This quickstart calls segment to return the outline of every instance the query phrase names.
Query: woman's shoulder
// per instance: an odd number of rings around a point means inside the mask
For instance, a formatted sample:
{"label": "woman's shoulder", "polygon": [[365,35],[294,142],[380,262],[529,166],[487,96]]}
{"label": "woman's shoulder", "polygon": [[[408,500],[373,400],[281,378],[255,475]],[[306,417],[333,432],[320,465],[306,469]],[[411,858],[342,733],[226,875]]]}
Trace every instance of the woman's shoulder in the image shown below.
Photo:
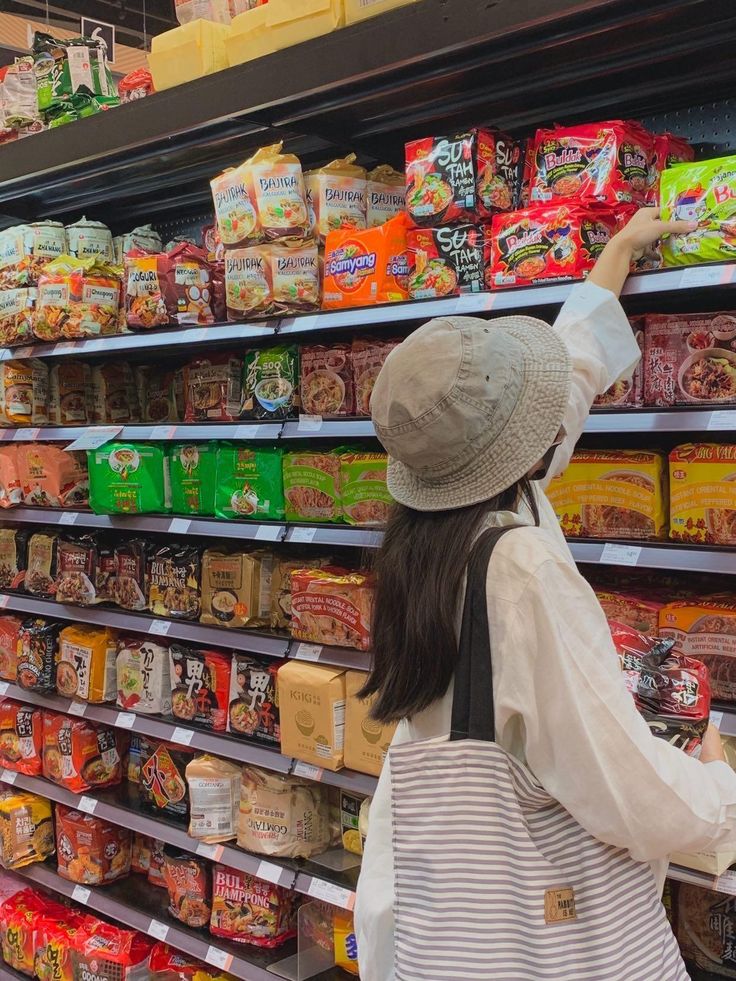
{"label": "woman's shoulder", "polygon": [[537,582],[559,574],[579,576],[565,544],[551,531],[543,527],[520,526],[503,535],[496,546],[488,569],[487,580],[488,591],[498,601],[517,603],[525,591]]}

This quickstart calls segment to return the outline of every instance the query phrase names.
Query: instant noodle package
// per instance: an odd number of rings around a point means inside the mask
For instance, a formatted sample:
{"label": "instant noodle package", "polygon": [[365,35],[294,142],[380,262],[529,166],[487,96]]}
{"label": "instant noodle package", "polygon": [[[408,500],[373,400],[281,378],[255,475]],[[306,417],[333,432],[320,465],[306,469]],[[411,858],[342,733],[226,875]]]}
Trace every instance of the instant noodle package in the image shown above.
{"label": "instant noodle package", "polygon": [[18,467],[18,454],[19,446],[11,445],[0,446],[0,508],[10,508],[23,502],[23,492]]}
{"label": "instant noodle package", "polygon": [[19,687],[29,690],[43,692],[55,691],[56,664],[58,659],[58,636],[61,629],[61,624],[48,623],[41,618],[30,618],[22,622],[18,637],[17,670],[17,682]]}
{"label": "instant noodle package", "polygon": [[134,248],[125,255],[125,307],[127,324],[131,327],[141,329],[148,329],[161,326],[168,326],[173,320],[177,305],[176,289],[173,281],[170,258],[166,253],[160,252],[152,254],[140,248]]}
{"label": "instant noodle package", "polygon": [[57,543],[57,561],[56,602],[69,603],[85,606],[95,605],[99,600],[96,590],[97,581],[98,551],[95,537],[90,535],[76,537],[60,536]]}
{"label": "instant noodle package", "polygon": [[367,174],[366,195],[366,227],[371,228],[381,225],[402,213],[406,207],[405,178],[404,174],[387,165],[380,165]]}
{"label": "instant noodle package", "polygon": [[363,773],[379,776],[395,731],[396,725],[383,725],[374,721],[370,717],[373,700],[362,700],[358,698],[358,693],[365,683],[367,677],[363,672],[347,671],[345,676],[346,692],[345,736],[345,766]]}
{"label": "instant noodle package", "polygon": [[49,372],[48,399],[48,423],[67,426],[86,425],[91,421],[92,375],[90,366],[85,362],[71,360],[52,365]]}
{"label": "instant noodle package", "polygon": [[617,538],[636,539],[661,538],[667,534],[668,517],[664,455],[657,452],[630,450],[577,450],[563,474],[553,480],[547,490],[547,495],[555,511],[564,533],[569,537]]}
{"label": "instant noodle package", "polygon": [[392,350],[401,343],[401,339],[376,339],[358,337],[353,340],[351,354],[356,416],[370,416],[370,401],[375,383],[379,373],[386,359]]}
{"label": "instant noodle package", "polygon": [[662,243],[662,253],[665,265],[674,266],[731,259],[736,255],[736,155],[697,162],[685,163],[671,167],[664,171],[661,178],[660,199],[663,220],[697,221],[698,229],[676,236],[668,236]]}
{"label": "instant noodle package", "polygon": [[485,288],[485,274],[484,270],[486,233],[483,227],[469,224],[421,229],[412,229],[407,234],[408,274],[408,292],[411,299],[437,298],[481,291]]}
{"label": "instant noodle package", "polygon": [[33,328],[35,334],[41,341],[54,341],[64,337],[72,339],[110,335],[120,333],[120,316],[121,276],[118,268],[108,265],[98,257],[78,258],[71,256],[61,256],[46,265],[39,279],[36,313]]}
{"label": "instant noodle package", "polygon": [[736,446],[731,444],[698,443],[678,445],[670,453],[670,538],[677,541],[715,545],[736,545]]}
{"label": "instant noodle package", "polygon": [[165,450],[155,444],[145,443],[121,443],[111,442],[95,450],[88,451],[88,461],[90,485],[90,506],[95,513],[104,514],[166,512],[171,506],[168,460]]}
{"label": "instant noodle package", "polygon": [[[26,529],[15,530],[11,528],[0,529],[0,588],[22,589],[27,563],[27,556],[29,533]],[[0,634],[0,650],[3,642]],[[3,670],[0,665],[0,675]]]}
{"label": "instant noodle package", "polygon": [[213,843],[228,841],[235,838],[237,834],[240,797],[241,766],[204,753],[194,758],[185,768],[190,801],[190,818],[188,832],[191,837]]}
{"label": "instant noodle package", "polygon": [[218,445],[213,442],[195,444],[177,444],[168,450],[171,487],[171,501],[172,511],[179,514],[215,515],[215,495],[217,484],[217,459]]}
{"label": "instant noodle package", "polygon": [[356,154],[350,154],[343,159],[337,159],[317,170],[305,174],[307,200],[314,236],[324,242],[330,232],[344,230],[362,230],[366,228],[367,190],[366,182],[367,174],[365,169],[355,164]]}
{"label": "instant noodle package", "polygon": [[131,832],[127,829],[114,825],[88,814],[57,804],[55,809],[57,866],[59,874],[64,878],[80,884],[99,885],[114,881],[129,873],[131,862]]}
{"label": "instant noodle package", "polygon": [[[595,408],[609,408],[617,410],[632,407],[641,407],[644,403],[644,360],[638,362],[631,379],[621,379],[617,381],[602,395],[597,396],[593,404]],[[633,332],[640,349],[643,353],[645,341],[644,330],[644,318],[630,318]]]}
{"label": "instant noodle package", "polygon": [[596,589],[596,596],[609,622],[614,621],[631,627],[642,634],[656,636],[659,622],[659,613],[665,603],[657,599],[647,597],[643,595],[636,595],[616,590]]}
{"label": "instant noodle package", "polygon": [[41,862],[54,852],[54,839],[51,803],[43,797],[24,791],[16,791],[0,796],[0,864],[7,869],[21,868],[35,862]]}
{"label": "instant noodle package", "polygon": [[341,517],[340,494],[340,460],[337,454],[328,452],[290,451],[283,454],[283,483],[285,502],[285,515],[287,521],[333,522],[339,521]]}
{"label": "instant noodle package", "polygon": [[24,225],[14,226],[0,232],[0,290],[37,285],[41,273],[47,264],[67,252],[67,233],[62,223],[48,220]]}
{"label": "instant noodle package", "polygon": [[308,415],[334,416],[354,415],[354,398],[352,364],[352,347],[347,342],[330,345],[315,345],[303,346],[300,350],[300,388],[302,411]]}
{"label": "instant noodle package", "polygon": [[10,770],[32,776],[41,775],[42,767],[43,713],[36,707],[23,705],[3,697],[0,701],[0,765]]}
{"label": "instant noodle package", "polygon": [[286,474],[282,470],[283,451],[278,447],[259,446],[249,447],[240,444],[222,444],[217,449],[217,482],[215,494],[215,513],[218,517],[261,520],[284,520],[284,493],[283,484]]}
{"label": "instant noodle package", "polygon": [[139,932],[126,930],[89,917],[76,939],[72,952],[75,979],[100,979],[104,981],[136,981],[147,976],[148,969],[148,958],[154,942]]}
{"label": "instant noodle package", "polygon": [[92,396],[91,421],[96,424],[101,423],[126,424],[140,421],[140,410],[133,371],[127,362],[110,362],[93,366],[92,371]]}
{"label": "instant noodle package", "polygon": [[339,796],[340,825],[342,846],[345,850],[354,854],[362,855],[367,834],[371,798],[356,794],[341,789]]}
{"label": "instant noodle package", "polygon": [[137,635],[119,639],[116,660],[117,705],[124,710],[146,714],[169,714],[171,710],[171,685],[169,653],[167,648],[144,637]]}
{"label": "instant noodle package", "polygon": [[176,395],[177,383],[177,373],[173,370],[166,370],[163,365],[137,365],[135,369],[135,381],[142,422],[157,423],[179,421],[179,414]]}
{"label": "instant noodle package", "polygon": [[172,691],[172,715],[176,718],[216,731],[225,731],[227,718],[230,683],[231,657],[215,651],[194,649],[173,643],[169,648]]}
{"label": "instant noodle package", "polygon": [[292,617],[290,626],[292,637],[312,643],[345,646],[365,650],[370,650],[371,617],[375,584],[371,573],[353,572],[332,567],[328,569],[296,569],[291,575],[291,603]]}
{"label": "instant noodle package", "polygon": [[324,851],[330,844],[329,816],[326,790],[321,785],[295,777],[266,771],[252,766],[244,766],[242,772],[239,814],[238,845],[250,852],[271,857],[288,858],[309,858]]}
{"label": "instant noodle package", "polygon": [[297,902],[295,894],[281,887],[259,879],[249,874],[216,863],[213,871],[210,931],[214,936],[226,938],[235,942],[267,948],[278,947],[296,934],[296,914]]}
{"label": "instant noodle package", "polygon": [[242,362],[238,357],[225,353],[220,353],[204,358],[198,358],[184,367],[184,396],[185,404],[183,422],[225,422],[234,421],[238,418],[241,402],[241,380]]}
{"label": "instant noodle package", "polygon": [[336,668],[321,666],[290,660],[278,673],[278,691],[281,714],[281,750],[283,754],[335,772],[344,766],[345,701],[346,697],[345,671]]}
{"label": "instant noodle package", "polygon": [[208,924],[212,910],[211,901],[211,868],[210,863],[187,852],[181,851],[167,844],[164,848],[163,875],[169,895],[169,904],[168,911],[173,917],[191,927],[203,927]]}
{"label": "instant noodle package", "polygon": [[19,288],[0,291],[0,345],[8,347],[26,344],[33,339],[33,328],[38,292],[36,288]]}
{"label": "instant noodle package", "polygon": [[325,245],[323,295],[323,309],[336,309],[403,301],[408,298],[407,283],[409,270],[407,250],[407,219],[403,213],[381,225],[361,231],[344,230],[329,233]]}
{"label": "instant noodle package", "polygon": [[94,788],[102,788],[119,784],[122,780],[125,739],[117,730],[89,723],[80,719],[54,713],[44,713],[43,776],[75,793],[81,793]]}
{"label": "instant noodle package", "polygon": [[280,746],[280,715],[277,692],[277,672],[285,662],[271,659],[261,659],[249,654],[235,652],[232,659],[227,731],[255,742],[270,746]]}
{"label": "instant noodle package", "polygon": [[182,620],[191,620],[198,619],[201,608],[201,553],[197,547],[172,545],[162,546],[147,556],[146,577],[148,600],[148,609],[156,616]]}
{"label": "instant noodle package", "polygon": [[86,455],[79,451],[66,451],[60,446],[35,442],[21,443],[17,448],[17,459],[18,475],[21,486],[23,503],[32,506],[63,508],[81,507],[87,504],[89,493],[89,484]]}
{"label": "instant noodle package", "polygon": [[108,629],[82,625],[66,626],[59,634],[56,673],[56,687],[60,695],[94,703],[108,702],[114,699],[116,692],[116,670],[115,665],[117,642],[114,632]]}
{"label": "instant noodle package", "polygon": [[57,582],[57,556],[58,534],[41,532],[31,535],[28,546],[27,567],[24,582],[25,591],[38,596],[49,597],[55,594]]}
{"label": "instant noodle package", "polygon": [[8,360],[0,363],[0,426],[11,427],[45,425],[48,421],[47,405],[48,401],[48,367],[38,359],[25,360]]}
{"label": "instant noodle package", "polygon": [[147,563],[150,549],[147,543],[140,539],[132,539],[115,545],[112,551],[112,560],[109,573],[108,598],[124,609],[141,611],[147,608],[148,598],[148,572]]}
{"label": "instant noodle package", "polygon": [[189,822],[189,802],[185,774],[186,766],[193,758],[195,751],[188,748],[141,736],[141,754],[140,789],[142,805],[146,810],[162,814],[182,823]]}
{"label": "instant noodle package", "polygon": [[665,406],[680,404],[712,403],[721,404],[736,401],[736,316],[725,313],[650,314],[645,317],[644,348],[644,395],[646,404]]}
{"label": "instant noodle package", "polygon": [[200,617],[200,622],[235,628],[263,627],[269,625],[273,556],[267,552],[225,552],[214,549],[207,549],[202,558],[202,611]]}
{"label": "instant noodle package", "polygon": [[346,523],[359,526],[380,526],[386,523],[392,503],[392,499],[387,487],[386,481],[388,458],[385,453],[374,453],[357,451],[340,454],[340,493],[343,517]]}
{"label": "instant noodle package", "polygon": [[22,622],[19,617],[10,615],[1,615],[0,620],[0,679],[15,683],[17,676],[19,635]]}
{"label": "instant noodle package", "polygon": [[291,417],[299,407],[299,374],[297,348],[292,346],[278,346],[246,352],[243,379],[243,400],[241,416],[250,419],[279,420]]}
{"label": "instant noodle package", "polygon": [[661,636],[674,638],[678,649],[687,655],[703,661],[709,669],[712,697],[732,702],[736,701],[736,606],[725,598],[715,597],[711,600],[681,601],[668,604],[659,612],[659,632]]}

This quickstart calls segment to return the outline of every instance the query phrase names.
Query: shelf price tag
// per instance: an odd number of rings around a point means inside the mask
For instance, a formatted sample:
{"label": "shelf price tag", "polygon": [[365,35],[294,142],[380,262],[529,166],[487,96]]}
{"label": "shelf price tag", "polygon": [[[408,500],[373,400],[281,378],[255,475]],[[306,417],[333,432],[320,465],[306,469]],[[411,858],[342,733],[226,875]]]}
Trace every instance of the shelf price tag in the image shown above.
{"label": "shelf price tag", "polygon": [[15,784],[17,777],[17,772],[4,769],[0,773],[0,781],[9,784]]}
{"label": "shelf price tag", "polygon": [[258,437],[259,431],[259,426],[255,424],[250,425],[241,425],[236,427],[234,434],[234,439],[254,439]]}
{"label": "shelf price tag", "polygon": [[281,525],[261,525],[257,530],[255,536],[255,540],[268,541],[275,542],[280,540],[283,533],[284,527]]}
{"label": "shelf price tag", "polygon": [[176,426],[157,426],[152,428],[149,439],[154,440],[168,440],[173,439],[176,432]]}
{"label": "shelf price tag", "polygon": [[33,441],[37,440],[40,432],[40,428],[23,428],[15,431],[13,438],[14,441]]}
{"label": "shelf price tag", "polygon": [[711,411],[708,422],[707,429],[711,431],[718,430],[726,430],[728,431],[736,429],[736,410],[731,409]]}
{"label": "shelf price tag", "polygon": [[317,530],[316,528],[307,528],[297,527],[292,529],[289,535],[289,543],[312,543],[315,537]]}
{"label": "shelf price tag", "polygon": [[171,625],[168,621],[160,620],[154,620],[151,624],[148,630],[148,634],[160,635],[164,636],[168,634]]}
{"label": "shelf price tag", "polygon": [[355,904],[355,894],[350,890],[317,878],[313,878],[310,883],[308,890],[308,895],[312,897],[329,903],[345,909],[352,910]]}
{"label": "shelf price tag", "polygon": [[718,877],[717,877],[713,886],[712,887],[714,890],[733,895],[736,894],[736,871],[728,870]]}
{"label": "shelf price tag", "polygon": [[79,517],[79,512],[72,512],[66,511],[60,514],[58,523],[61,525],[74,525]]}
{"label": "shelf price tag", "polygon": [[298,760],[293,770],[293,775],[316,781],[321,781],[323,774],[323,770],[318,767]]}
{"label": "shelf price tag", "polygon": [[168,926],[156,920],[152,919],[147,930],[147,934],[161,941],[166,941],[168,936],[169,928]]}
{"label": "shelf price tag", "polygon": [[459,296],[456,300],[454,306],[454,314],[460,314],[471,312],[478,312],[487,308],[485,294],[477,293],[470,293]]}
{"label": "shelf price tag", "polygon": [[191,520],[182,518],[172,518],[169,525],[168,530],[170,533],[177,534],[186,534],[191,526]]}
{"label": "shelf price tag", "polygon": [[686,268],[682,271],[679,283],[679,288],[697,288],[725,284],[731,281],[734,269],[732,265],[716,265],[714,266],[694,266]]}
{"label": "shelf price tag", "polygon": [[261,861],[255,874],[257,878],[276,884],[279,884],[283,869],[276,864],[265,861]]}
{"label": "shelf price tag", "polygon": [[75,885],[72,892],[71,898],[75,901],[83,905],[87,905],[91,894],[91,890],[79,885]]}
{"label": "shelf price tag", "polygon": [[8,594],[0,595],[0,608],[4,608],[7,607],[10,598]]}
{"label": "shelf price tag", "polygon": [[81,717],[85,715],[87,703],[71,700],[67,709],[67,714]]}
{"label": "shelf price tag", "polygon": [[601,555],[600,562],[606,564],[636,566],[642,551],[642,547],[615,543],[607,543],[604,547]]}
{"label": "shelf price tag", "polygon": [[297,429],[299,433],[305,433],[318,432],[321,430],[323,423],[322,415],[300,415]]}
{"label": "shelf price tag", "polygon": [[210,945],[205,956],[205,960],[210,964],[226,971],[230,969],[233,960],[233,956],[220,949]]}
{"label": "shelf price tag", "polygon": [[136,722],[136,715],[133,713],[118,712],[115,724],[116,727],[126,729],[132,729]]}
{"label": "shelf price tag", "polygon": [[91,427],[65,448],[67,451],[78,450],[93,450],[99,448],[119,435],[123,428],[122,426],[106,426],[102,427]]}
{"label": "shelf price tag", "polygon": [[6,682],[0,682],[0,696],[5,696],[8,690],[8,683]]}
{"label": "shelf price tag", "polygon": [[197,845],[196,854],[216,862],[220,861],[224,852],[224,849],[222,845],[217,845],[201,842]]}
{"label": "shelf price tag", "polygon": [[171,741],[179,745],[186,746],[190,745],[195,734],[193,730],[180,727],[175,727],[170,737]]}
{"label": "shelf price tag", "polygon": [[296,647],[295,658],[303,661],[319,661],[323,650],[322,646],[304,643],[301,643]]}
{"label": "shelf price tag", "polygon": [[81,796],[77,805],[77,810],[90,814],[94,814],[98,802],[94,799],[86,796]]}

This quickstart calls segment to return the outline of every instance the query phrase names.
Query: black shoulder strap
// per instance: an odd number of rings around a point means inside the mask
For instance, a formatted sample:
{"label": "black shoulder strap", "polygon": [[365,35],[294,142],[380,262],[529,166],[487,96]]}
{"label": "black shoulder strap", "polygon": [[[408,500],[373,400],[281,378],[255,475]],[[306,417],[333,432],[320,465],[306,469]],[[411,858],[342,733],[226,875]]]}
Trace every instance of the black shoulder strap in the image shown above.
{"label": "black shoulder strap", "polygon": [[495,740],[495,716],[493,700],[493,681],[486,588],[487,572],[493,550],[502,536],[517,525],[489,529],[480,536],[474,545],[468,564],[467,581],[459,646],[459,656],[454,678],[451,731],[450,740],[473,739],[491,742]]}

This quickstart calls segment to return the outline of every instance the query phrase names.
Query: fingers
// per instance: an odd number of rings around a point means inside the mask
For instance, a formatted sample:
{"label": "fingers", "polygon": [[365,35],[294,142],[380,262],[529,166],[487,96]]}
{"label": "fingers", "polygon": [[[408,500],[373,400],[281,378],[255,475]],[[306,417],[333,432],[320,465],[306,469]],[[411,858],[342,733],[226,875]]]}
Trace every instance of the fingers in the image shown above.
{"label": "fingers", "polygon": [[694,231],[698,229],[698,221],[671,220],[672,221],[660,221],[661,231],[662,234],[682,234]]}

